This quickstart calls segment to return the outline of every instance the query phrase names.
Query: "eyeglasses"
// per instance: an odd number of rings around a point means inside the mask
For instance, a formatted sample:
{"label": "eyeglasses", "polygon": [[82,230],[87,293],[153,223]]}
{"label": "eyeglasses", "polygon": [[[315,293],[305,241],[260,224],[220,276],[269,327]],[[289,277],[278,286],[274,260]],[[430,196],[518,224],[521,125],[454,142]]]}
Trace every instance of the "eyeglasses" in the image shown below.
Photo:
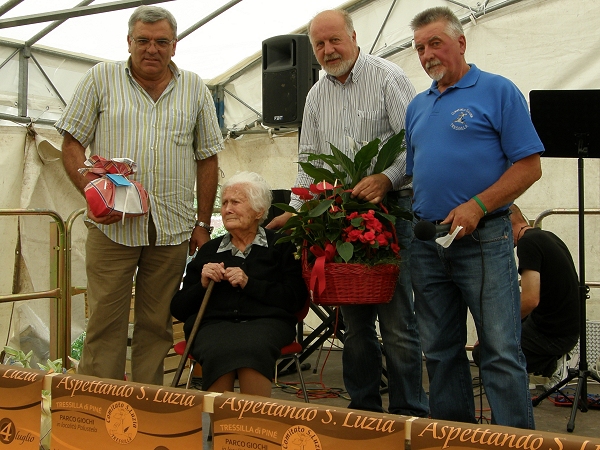
{"label": "eyeglasses", "polygon": [[131,40],[135,42],[137,49],[141,50],[145,50],[149,48],[152,43],[155,47],[162,50],[167,49],[169,45],[176,41],[174,39],[170,40],[164,39],[152,40],[145,38],[131,38]]}

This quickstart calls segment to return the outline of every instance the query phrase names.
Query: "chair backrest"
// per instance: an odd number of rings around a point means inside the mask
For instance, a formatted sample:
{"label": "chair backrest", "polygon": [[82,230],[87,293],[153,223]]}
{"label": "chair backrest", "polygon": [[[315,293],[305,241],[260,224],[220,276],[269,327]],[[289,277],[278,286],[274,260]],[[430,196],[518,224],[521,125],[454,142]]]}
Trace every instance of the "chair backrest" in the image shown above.
{"label": "chair backrest", "polygon": [[263,223],[266,224],[270,222],[273,218],[283,213],[283,211],[272,205],[275,203],[283,203],[287,204],[290,202],[291,190],[272,190],[272,204],[269,209],[267,217]]}

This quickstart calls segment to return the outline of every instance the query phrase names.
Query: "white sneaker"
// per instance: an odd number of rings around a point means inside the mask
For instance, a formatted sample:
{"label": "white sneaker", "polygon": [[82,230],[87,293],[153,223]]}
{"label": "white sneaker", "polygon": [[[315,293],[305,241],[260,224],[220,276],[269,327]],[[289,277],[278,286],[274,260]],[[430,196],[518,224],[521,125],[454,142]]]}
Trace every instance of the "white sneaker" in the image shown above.
{"label": "white sneaker", "polygon": [[569,368],[568,361],[569,356],[570,355],[566,354],[557,360],[557,367],[555,371],[545,384],[543,386],[545,390],[549,390],[559,383],[567,377]]}

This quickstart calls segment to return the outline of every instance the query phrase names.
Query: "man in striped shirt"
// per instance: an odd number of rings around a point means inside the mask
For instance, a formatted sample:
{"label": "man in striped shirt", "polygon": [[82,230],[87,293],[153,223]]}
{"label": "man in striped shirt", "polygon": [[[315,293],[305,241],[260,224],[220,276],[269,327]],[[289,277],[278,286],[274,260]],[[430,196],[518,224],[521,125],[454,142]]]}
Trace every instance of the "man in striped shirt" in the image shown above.
{"label": "man in striped shirt", "polygon": [[[169,309],[170,301],[180,284],[188,255],[210,239],[210,225],[218,178],[218,153],[224,147],[211,94],[198,75],[179,69],[171,60],[176,48],[177,24],[171,13],[161,7],[141,6],[131,15],[127,39],[131,56],[127,61],[99,64],[90,69],[81,81],[63,115],[55,125],[64,137],[62,150],[64,167],[76,187],[83,191],[87,181],[78,171],[86,159],[85,150],[108,159],[126,157],[135,161],[140,169],[130,177],[141,183],[149,193],[150,213],[144,216],[122,218],[121,213],[114,212],[104,217],[96,217],[88,210],[86,253],[89,318],[79,373],[122,380],[125,370],[129,317],[133,282],[135,278],[135,314],[131,358],[132,379],[137,382],[163,384],[163,361],[172,344],[172,320]],[[195,186],[197,195],[197,211],[193,207]]]}
{"label": "man in striped shirt", "polygon": [[[378,137],[384,143],[392,136],[404,129],[406,107],[415,95],[415,89],[399,67],[383,59],[366,54],[358,47],[351,17],[345,11],[334,10],[321,12],[308,25],[309,36],[317,59],[328,74],[312,87],[306,98],[299,149],[301,160],[306,160],[306,152],[330,154],[329,142],[354,159],[354,155],[347,138],[359,143],[368,142]],[[343,359],[343,372],[345,387],[351,398],[350,408],[383,412],[380,390],[382,370],[382,353],[376,330],[377,317],[384,350],[389,388],[389,413],[422,416],[428,415],[428,401],[422,386],[422,366],[420,342],[413,310],[413,300],[409,272],[411,223],[400,219],[396,225],[402,249],[402,265],[394,297],[390,303],[378,305],[350,305],[341,307],[345,328]],[[372,174],[362,179],[354,189],[352,195],[374,203],[380,202],[389,190],[400,191],[399,205],[410,211],[412,190],[405,177],[406,160],[403,152],[390,168],[379,174]],[[273,220],[267,227],[276,229],[282,226],[292,214],[284,213]],[[295,186],[308,186],[312,180],[300,168]],[[290,205],[298,209],[303,202],[293,194]]]}

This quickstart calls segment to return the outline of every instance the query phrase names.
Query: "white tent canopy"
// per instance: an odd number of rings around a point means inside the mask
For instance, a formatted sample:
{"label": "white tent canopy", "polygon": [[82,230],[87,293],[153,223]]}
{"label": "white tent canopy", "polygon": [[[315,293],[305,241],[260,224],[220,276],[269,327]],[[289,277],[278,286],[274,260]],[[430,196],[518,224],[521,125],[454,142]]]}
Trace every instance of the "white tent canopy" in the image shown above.
{"label": "white tent canopy", "polygon": [[[484,70],[504,75],[514,81],[526,97],[535,89],[600,89],[600,59],[595,56],[600,39],[600,1],[591,0],[356,0],[341,5],[352,14],[360,49],[386,58],[399,65],[420,92],[432,82],[425,74],[411,45],[410,19],[421,10],[433,6],[448,6],[463,20],[467,39],[467,60]],[[99,59],[122,59],[126,57],[125,26],[130,10],[100,14],[68,21],[29,47],[26,42],[49,23],[37,24],[35,32],[17,37],[6,25],[6,20],[31,13],[16,7],[0,17],[0,119],[12,119],[0,123],[0,161],[5,173],[0,208],[38,208],[41,202],[67,216],[74,209],[83,206],[83,200],[69,192],[70,187],[60,174],[60,161],[36,159],[40,153],[32,151],[36,135],[29,136],[23,126],[14,127],[14,121],[28,124],[59,147],[61,139],[53,130],[41,131],[44,123],[51,124],[60,114],[81,75]],[[217,64],[230,53],[220,42],[232,36],[239,46],[259,35],[245,55],[227,63],[221,74],[214,74],[207,82],[223,112],[223,131],[229,138],[219,161],[226,178],[240,169],[260,171],[276,190],[293,186],[296,170],[297,133],[293,130],[272,130],[260,126],[262,107],[262,83],[260,42],[273,35],[305,32],[306,23],[314,13],[338,3],[314,2],[311,10],[295,11],[297,2],[259,0],[200,2],[193,0],[175,0],[160,5],[175,12],[182,32],[220,7],[235,3],[227,11],[180,41],[174,60],[183,68],[196,70],[195,60]],[[577,158],[543,158],[543,178],[517,201],[530,220],[550,208],[578,208]],[[13,284],[15,268],[26,267],[34,286],[47,282],[47,258],[37,255],[38,236],[16,220],[0,218],[0,235],[5,249],[23,248],[17,258],[5,257],[1,262],[0,295],[24,288]],[[598,216],[590,215],[585,217],[587,282],[600,281]],[[563,238],[578,262],[577,218],[576,214],[547,217],[542,224]],[[597,159],[585,159],[585,208],[600,208],[600,167]],[[85,34],[102,43],[106,48],[119,49],[118,54],[94,53],[96,57],[85,56],[79,42]],[[592,288],[587,317],[600,321],[600,293]],[[73,22],[81,27],[63,39],[61,45],[48,43],[48,38]],[[6,337],[11,309],[0,302],[0,339]],[[110,21],[110,28],[94,26],[94,20],[104,16],[119,17]],[[197,50],[197,41],[210,41],[213,53]],[[294,24],[264,34],[271,22]],[[83,253],[78,249],[75,267],[83,268]],[[35,0],[5,2],[23,7]],[[212,6],[196,14],[205,2]],[[84,273],[79,273],[77,283],[84,283]],[[291,15],[301,22],[283,21]],[[30,195],[42,191],[45,197]],[[84,22],[86,33],[81,33]]]}

